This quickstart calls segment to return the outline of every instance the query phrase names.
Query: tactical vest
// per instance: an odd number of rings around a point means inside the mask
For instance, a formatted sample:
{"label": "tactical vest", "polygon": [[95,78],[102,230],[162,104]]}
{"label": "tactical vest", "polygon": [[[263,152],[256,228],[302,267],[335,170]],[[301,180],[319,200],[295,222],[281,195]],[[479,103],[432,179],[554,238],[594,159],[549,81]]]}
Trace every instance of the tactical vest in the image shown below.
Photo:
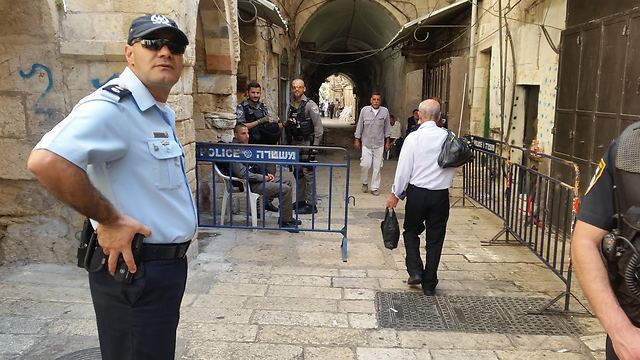
{"label": "tactical vest", "polygon": [[616,229],[603,239],[603,255],[607,261],[609,276],[616,296],[622,308],[635,325],[640,325],[640,188],[636,185],[640,183],[640,121],[626,128],[616,141],[612,147],[614,195],[614,204]]}
{"label": "tactical vest", "polygon": [[314,128],[313,123],[311,119],[307,119],[305,115],[305,111],[308,100],[302,100],[299,107],[296,109],[291,103],[289,107],[288,118],[291,119],[295,119],[295,122],[289,121],[287,123],[287,130],[291,136],[298,137],[308,138],[314,135]]}
{"label": "tactical vest", "polygon": [[[268,122],[260,125],[249,130],[250,140],[250,144],[262,144],[273,145],[277,144],[280,138],[280,129],[277,123]],[[250,123],[256,121],[256,120],[268,115],[267,107],[264,103],[260,102],[257,109],[249,105],[249,101],[245,100],[241,104],[245,118],[245,123]]]}
{"label": "tactical vest", "polygon": [[259,103],[258,108],[255,108],[249,105],[249,102],[245,100],[241,104],[245,118],[246,123],[250,123],[258,119],[268,115],[266,107],[264,103]]}

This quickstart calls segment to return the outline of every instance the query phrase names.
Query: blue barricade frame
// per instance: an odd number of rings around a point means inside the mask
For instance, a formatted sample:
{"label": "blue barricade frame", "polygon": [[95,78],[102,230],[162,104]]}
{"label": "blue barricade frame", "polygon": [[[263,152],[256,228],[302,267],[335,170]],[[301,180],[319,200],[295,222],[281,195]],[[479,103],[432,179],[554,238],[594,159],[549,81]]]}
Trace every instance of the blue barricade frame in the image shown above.
{"label": "blue barricade frame", "polygon": [[[221,190],[228,193],[232,204],[233,187],[241,184],[246,187],[249,178],[241,179],[231,176],[231,163],[242,163],[246,165],[262,165],[262,172],[264,176],[266,166],[275,166],[277,179],[283,180],[291,167],[294,173],[289,176],[292,181],[292,193],[299,190],[296,173],[304,167],[311,170],[313,181],[313,199],[318,200],[318,169],[327,169],[328,181],[326,226],[319,226],[320,213],[311,213],[310,228],[304,223],[298,227],[299,231],[338,233],[342,235],[341,250],[343,261],[347,262],[350,159],[347,149],[337,147],[260,145],[232,143],[196,143],[196,206],[198,214],[198,226],[203,227],[278,230],[289,230],[276,224],[272,226],[267,224],[265,208],[266,202],[261,200],[259,212],[262,216],[255,227],[250,222],[251,196],[266,194],[264,181],[260,193],[249,194],[250,189],[236,196],[243,196],[246,209],[245,221],[235,222],[229,205],[229,223],[225,224],[222,218],[218,222],[218,216],[222,214],[222,209],[217,206],[217,187],[229,184],[229,188]],[[326,154],[339,155],[341,162],[319,161],[304,161],[310,151]],[[203,175],[211,178],[211,195],[208,199],[212,205],[204,204],[201,193],[205,189],[200,180]],[[332,222],[332,214],[336,214],[333,208],[335,201],[344,203],[344,215],[337,227]],[[344,198],[334,199],[336,192],[333,186],[338,186],[337,190],[344,190]],[[338,169],[346,173],[343,181],[334,179]],[[296,201],[293,211],[294,219],[299,220],[299,205]],[[277,181],[280,187],[277,198],[282,204],[282,191],[283,181]],[[226,173],[216,175],[216,168],[226,167]],[[222,184],[217,184],[216,177],[224,176],[226,181]],[[201,168],[207,166],[211,168],[206,175]],[[204,221],[204,215],[209,215],[210,222]],[[203,205],[207,209],[209,213],[202,211]]]}

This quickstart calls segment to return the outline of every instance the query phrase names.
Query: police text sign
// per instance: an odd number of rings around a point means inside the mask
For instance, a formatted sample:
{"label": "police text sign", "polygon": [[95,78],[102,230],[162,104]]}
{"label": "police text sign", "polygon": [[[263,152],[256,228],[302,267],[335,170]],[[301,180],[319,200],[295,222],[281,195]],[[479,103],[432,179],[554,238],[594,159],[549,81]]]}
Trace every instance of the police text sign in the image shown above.
{"label": "police text sign", "polygon": [[299,162],[300,157],[298,148],[284,147],[265,147],[249,145],[235,144],[223,144],[219,143],[215,144],[198,143],[196,149],[196,159],[207,161],[232,161],[245,163],[246,162],[256,163],[263,162],[270,163],[274,162],[283,163],[292,163]]}

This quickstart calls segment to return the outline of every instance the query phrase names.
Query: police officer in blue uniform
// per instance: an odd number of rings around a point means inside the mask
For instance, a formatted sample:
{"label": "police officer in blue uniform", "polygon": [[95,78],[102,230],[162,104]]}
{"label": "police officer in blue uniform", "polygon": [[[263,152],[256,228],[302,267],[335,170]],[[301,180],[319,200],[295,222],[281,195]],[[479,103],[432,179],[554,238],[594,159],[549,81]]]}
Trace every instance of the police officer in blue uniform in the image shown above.
{"label": "police officer in blue uniform", "polygon": [[637,187],[640,180],[640,160],[637,155],[640,148],[640,121],[628,127],[609,147],[599,164],[583,199],[573,235],[571,253],[580,284],[596,315],[607,332],[606,349],[606,360],[629,359],[640,359],[640,273],[640,192]]}
{"label": "police officer in blue uniform", "polygon": [[261,86],[257,81],[253,81],[248,84],[247,94],[247,98],[239,104],[236,109],[237,124],[244,124],[249,130],[250,137],[249,144],[258,144],[275,145],[279,142],[281,135],[281,125],[276,118],[271,117],[265,104],[260,101],[261,95]]}
{"label": "police officer in blue uniform", "polygon": [[[127,66],[120,76],[80,101],[69,115],[41,139],[30,155],[27,166],[45,188],[62,201],[90,219],[96,231],[98,246],[93,256],[105,256],[89,274],[89,283],[97,321],[102,359],[173,359],[175,355],[176,330],[187,276],[186,250],[197,229],[196,210],[185,172],[184,151],[176,135],[175,112],[166,104],[171,88],[179,80],[183,67],[183,55],[189,40],[174,21],[162,15],[154,14],[133,19],[125,48]],[[134,280],[129,284],[117,282],[116,270],[119,258],[124,260],[129,271],[134,274]],[[132,240],[137,233],[144,235],[140,258],[133,261]]]}

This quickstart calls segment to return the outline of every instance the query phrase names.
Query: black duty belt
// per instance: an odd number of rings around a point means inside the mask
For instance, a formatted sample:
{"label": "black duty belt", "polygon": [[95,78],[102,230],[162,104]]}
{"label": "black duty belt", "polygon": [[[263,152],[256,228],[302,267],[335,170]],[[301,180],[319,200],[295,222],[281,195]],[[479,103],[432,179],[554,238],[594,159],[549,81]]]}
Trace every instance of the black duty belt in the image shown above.
{"label": "black duty belt", "polygon": [[191,242],[189,241],[177,244],[154,244],[144,243],[142,250],[142,257],[143,261],[165,260],[180,259],[184,258]]}

